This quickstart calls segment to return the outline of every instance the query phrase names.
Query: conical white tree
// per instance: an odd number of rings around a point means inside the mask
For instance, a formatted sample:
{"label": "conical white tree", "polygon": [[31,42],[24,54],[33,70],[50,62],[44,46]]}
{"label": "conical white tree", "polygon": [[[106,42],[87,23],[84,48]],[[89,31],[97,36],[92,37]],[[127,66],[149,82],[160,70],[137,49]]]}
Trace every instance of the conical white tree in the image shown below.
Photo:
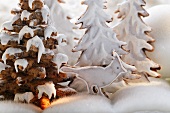
{"label": "conical white tree", "polygon": [[[126,43],[118,40],[113,30],[106,25],[106,22],[112,21],[111,17],[104,12],[103,10],[103,6],[104,0],[87,0],[83,3],[89,6],[88,7],[88,8],[84,15],[79,19],[78,23],[82,23],[82,28],[87,28],[87,30],[85,34],[78,44],[74,49],[74,51],[83,51],[76,66],[78,67],[63,67],[61,70],[67,73],[74,73],[78,79],[79,79],[83,80],[86,84],[89,93],[91,94],[95,93],[94,88],[96,89],[98,94],[102,94],[103,96],[102,88],[104,88],[115,82],[123,80],[123,78],[132,79],[136,79],[140,77],[139,75],[135,74],[136,68],[133,66],[127,64],[121,60],[120,56],[126,54],[127,52],[123,49],[122,48],[123,45],[126,45]],[[76,79],[76,83],[71,83],[76,85],[78,81]],[[105,67],[102,66],[107,66]]]}
{"label": "conical white tree", "polygon": [[160,68],[160,66],[148,58],[145,53],[146,50],[152,51],[154,49],[153,46],[148,42],[153,42],[154,40],[152,37],[148,36],[148,32],[152,31],[151,30],[151,28],[145,24],[142,20],[142,17],[145,17],[149,15],[145,9],[142,7],[146,4],[144,0],[126,0],[126,1],[119,5],[117,11],[116,11],[118,14],[118,18],[120,18],[123,20],[114,27],[114,31],[118,34],[118,39],[123,41],[127,42],[127,45],[124,47],[125,49],[130,51],[130,53],[126,55],[124,55],[123,60],[124,61],[129,64],[135,66],[139,72],[148,74],[149,75],[154,77],[158,77],[161,75],[154,70],[156,70]]}
{"label": "conical white tree", "polygon": [[61,40],[58,42],[61,42],[57,47],[56,53],[62,53],[67,55],[69,59],[68,63],[69,65],[73,65],[77,62],[78,58],[80,55],[80,53],[74,53],[73,54],[72,49],[75,45],[75,41],[74,38],[79,36],[73,31],[73,28],[76,26],[70,22],[67,18],[66,12],[64,10],[60,5],[59,2],[61,2],[61,0],[57,1],[58,0],[45,0],[46,6],[47,4],[50,10],[51,15],[50,20],[51,20],[51,24],[57,29],[58,33],[64,34],[65,35],[61,35],[57,38]]}
{"label": "conical white tree", "polygon": [[64,10],[60,5],[57,0],[45,0],[45,4],[49,7],[50,11],[50,13],[52,14],[51,18],[50,16],[51,22],[58,31],[60,33],[71,33],[69,34],[73,33],[72,28],[73,30],[74,24],[71,23],[67,18],[67,16],[65,12],[64,11]]}
{"label": "conical white tree", "polygon": [[82,24],[81,28],[87,28],[85,35],[82,38],[79,43],[73,50],[74,52],[81,51],[82,51],[82,53],[78,61],[77,66],[92,66],[90,65],[97,66],[106,65],[110,64],[110,63],[112,59],[112,52],[114,51],[121,55],[128,53],[126,51],[122,49],[122,46],[126,45],[126,43],[118,40],[113,30],[106,25],[106,22],[111,22],[112,20],[111,16],[107,15],[103,10],[104,6],[103,5],[104,1],[103,0],[99,0],[93,1],[95,0],[87,0],[83,3],[87,5],[88,5],[87,11],[85,13],[78,21],[77,23],[82,23]]}

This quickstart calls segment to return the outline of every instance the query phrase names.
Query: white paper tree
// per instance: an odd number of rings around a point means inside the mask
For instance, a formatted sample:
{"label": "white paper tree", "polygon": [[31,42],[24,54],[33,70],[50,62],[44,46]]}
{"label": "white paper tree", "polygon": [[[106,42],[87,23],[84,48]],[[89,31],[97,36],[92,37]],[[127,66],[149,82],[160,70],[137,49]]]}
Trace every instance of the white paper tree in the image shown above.
{"label": "white paper tree", "polygon": [[126,44],[125,42],[120,41],[117,39],[115,34],[112,29],[111,29],[106,25],[106,21],[107,22],[113,21],[112,20],[111,16],[107,15],[103,10],[104,6],[103,5],[104,1],[102,0],[95,0],[97,1],[92,0],[88,0],[83,3],[89,6],[88,7],[88,8],[84,15],[79,19],[77,23],[82,23],[81,29],[82,28],[87,28],[85,35],[82,38],[79,43],[73,50],[74,52],[81,51],[82,51],[82,53],[78,61],[77,65],[80,66],[89,66],[94,65],[96,66],[107,65],[111,62],[112,58],[112,52],[114,51],[121,55],[128,53],[126,51],[122,49],[122,46]]}
{"label": "white paper tree", "polygon": [[127,51],[128,49],[130,53],[126,55],[124,55],[123,60],[124,61],[129,64],[135,66],[139,72],[148,74],[149,75],[154,77],[158,77],[161,75],[154,71],[160,68],[160,66],[148,58],[145,53],[146,50],[152,51],[154,49],[153,46],[148,42],[153,42],[154,40],[152,37],[148,36],[148,32],[152,31],[151,30],[151,28],[145,24],[142,20],[142,17],[145,17],[149,15],[145,9],[142,7],[145,6],[145,1],[143,0],[126,0],[126,1],[119,5],[117,11],[116,11],[118,14],[118,18],[121,18],[122,20],[119,24],[114,27],[115,32],[118,34],[118,38],[119,40],[127,42],[127,45],[124,47]]}

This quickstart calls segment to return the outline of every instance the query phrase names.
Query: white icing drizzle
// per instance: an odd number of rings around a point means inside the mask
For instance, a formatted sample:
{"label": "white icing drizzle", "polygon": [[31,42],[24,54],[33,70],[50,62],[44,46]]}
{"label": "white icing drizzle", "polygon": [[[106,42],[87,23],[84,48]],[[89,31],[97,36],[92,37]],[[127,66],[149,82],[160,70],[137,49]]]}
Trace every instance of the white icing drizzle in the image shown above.
{"label": "white icing drizzle", "polygon": [[68,56],[64,54],[60,53],[59,53],[55,55],[52,61],[53,62],[56,64],[57,64],[58,74],[59,72],[59,70],[62,64],[65,63],[67,64],[68,60]]}
{"label": "white icing drizzle", "polygon": [[54,86],[53,82],[48,82],[50,83],[46,83],[43,85],[38,85],[37,88],[39,92],[38,95],[38,99],[40,99],[41,98],[43,93],[46,93],[48,96],[50,100],[53,94],[55,98],[56,97],[56,93],[55,84]]}
{"label": "white icing drizzle", "polygon": [[42,16],[43,18],[43,22],[47,23],[48,19],[49,14],[50,16],[50,11],[47,5],[43,5],[45,6],[41,9]]}
{"label": "white icing drizzle", "polygon": [[8,29],[9,30],[13,30],[13,25],[12,27],[13,22],[12,21],[8,21],[3,23],[2,28]]}
{"label": "white icing drizzle", "polygon": [[47,38],[50,38],[52,33],[57,31],[55,27],[51,26],[49,26],[45,29],[44,34],[45,40],[47,40]]}
{"label": "white icing drizzle", "polygon": [[29,24],[29,26],[34,26],[34,20],[31,20]]}
{"label": "white icing drizzle", "polygon": [[19,7],[15,7],[17,8],[12,8],[12,11],[16,11],[17,12],[21,11],[21,8]]}
{"label": "white icing drizzle", "polygon": [[7,68],[12,67],[1,62],[0,63],[0,73]]}
{"label": "white icing drizzle", "polygon": [[2,28],[5,28],[9,30],[13,30],[13,28],[12,24],[20,18],[20,16],[19,15],[15,15],[11,21],[8,21],[2,24]]}
{"label": "white icing drizzle", "polygon": [[35,36],[34,35],[34,30],[27,26],[24,26],[20,31],[19,33],[18,44],[20,44],[20,40],[22,40],[24,35],[26,34],[24,33],[30,33],[31,37]]}
{"label": "white icing drizzle", "polygon": [[16,79],[18,83],[18,87],[19,86],[23,85],[19,83],[22,82],[22,78],[21,77],[17,77]]}
{"label": "white icing drizzle", "polygon": [[6,59],[7,59],[6,55],[8,54],[11,55],[15,55],[16,53],[20,53],[24,52],[20,49],[18,48],[14,48],[10,47],[12,48],[7,48],[5,52],[4,52],[2,56],[2,60],[4,61],[4,64],[6,64]]}
{"label": "white icing drizzle", "polygon": [[58,45],[62,46],[66,46],[67,45],[66,41],[67,43],[67,36],[63,34],[58,34],[57,36],[53,36],[52,38],[57,39],[58,43]]}
{"label": "white icing drizzle", "polygon": [[41,37],[36,36],[34,37],[33,38],[28,40],[27,43],[27,47],[26,45],[27,53],[30,49],[31,45],[32,45],[38,48],[39,49],[38,54],[38,63],[39,63],[42,55],[45,51],[45,48],[43,42],[40,38]]}
{"label": "white icing drizzle", "polygon": [[31,13],[26,10],[24,10],[23,12],[22,10],[21,17],[22,22],[24,19],[29,20],[29,18],[31,14]]}
{"label": "white icing drizzle", "polygon": [[34,23],[38,22],[37,21],[37,19],[34,19],[30,21],[29,26],[34,26]]}
{"label": "white icing drizzle", "polygon": [[43,52],[43,54],[47,54],[54,55],[54,51],[49,49],[45,48],[45,52]]}
{"label": "white icing drizzle", "polygon": [[18,37],[16,36],[11,36],[8,34],[4,32],[0,34],[0,40],[2,45],[8,45],[6,44],[10,41],[18,41]]}
{"label": "white icing drizzle", "polygon": [[30,8],[31,10],[32,8],[32,2],[33,4],[34,0],[28,0],[28,4]]}
{"label": "white icing drizzle", "polygon": [[20,101],[24,102],[25,100],[28,104],[34,97],[34,96],[32,92],[28,92],[21,94],[17,93],[15,94],[14,101],[19,102]]}
{"label": "white icing drizzle", "polygon": [[[43,77],[44,78],[46,78],[46,69],[43,67],[38,67],[38,68],[44,76]],[[41,79],[42,77],[37,77],[37,79]]]}
{"label": "white icing drizzle", "polygon": [[23,71],[22,69],[23,72],[28,65],[28,61],[25,59],[17,59],[14,64],[16,72],[18,72],[18,66],[17,68],[18,65],[23,67]]}

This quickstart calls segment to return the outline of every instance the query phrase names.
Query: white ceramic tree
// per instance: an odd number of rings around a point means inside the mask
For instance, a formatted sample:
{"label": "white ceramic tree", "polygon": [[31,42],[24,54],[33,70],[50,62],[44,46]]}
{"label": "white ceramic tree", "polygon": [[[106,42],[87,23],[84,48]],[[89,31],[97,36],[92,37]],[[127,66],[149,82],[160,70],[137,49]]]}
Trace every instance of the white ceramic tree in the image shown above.
{"label": "white ceramic tree", "polygon": [[114,27],[115,32],[118,34],[118,39],[123,41],[127,42],[127,45],[124,47],[125,49],[130,51],[130,53],[126,55],[124,55],[123,60],[124,61],[129,64],[135,66],[139,72],[148,74],[149,75],[154,77],[158,77],[161,75],[154,71],[160,68],[160,66],[151,60],[145,55],[145,51],[147,50],[151,51],[154,49],[153,46],[148,42],[152,42],[155,40],[151,37],[147,35],[149,34],[146,34],[151,31],[151,28],[145,24],[142,20],[142,17],[145,17],[149,15],[145,9],[142,7],[145,6],[145,1],[143,0],[126,0],[126,1],[119,5],[117,11],[116,11],[118,14],[118,18],[121,18],[122,20],[119,24]]}
{"label": "white ceramic tree", "polygon": [[121,55],[128,53],[124,50],[122,48],[123,45],[126,45],[126,43],[118,40],[116,37],[115,33],[106,25],[106,21],[107,22],[113,21],[112,20],[111,16],[107,15],[103,10],[104,6],[103,5],[104,1],[102,0],[95,0],[97,1],[92,0],[88,0],[83,3],[89,6],[88,7],[88,8],[84,15],[79,19],[77,23],[82,23],[81,29],[82,28],[87,28],[85,35],[82,38],[79,43],[79,44],[72,50],[76,52],[78,51],[82,51],[82,53],[78,61],[77,65],[80,66],[89,66],[93,65],[97,66],[106,65],[110,64],[110,63],[112,59],[112,52],[114,51]]}

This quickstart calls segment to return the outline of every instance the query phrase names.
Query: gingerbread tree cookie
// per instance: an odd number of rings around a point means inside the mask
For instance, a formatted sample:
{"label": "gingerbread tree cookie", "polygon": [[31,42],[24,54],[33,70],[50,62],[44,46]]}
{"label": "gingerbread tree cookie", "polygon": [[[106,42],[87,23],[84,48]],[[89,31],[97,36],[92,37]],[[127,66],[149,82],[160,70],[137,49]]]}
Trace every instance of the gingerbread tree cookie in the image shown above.
{"label": "gingerbread tree cookie", "polygon": [[11,99],[16,101],[20,101],[31,102],[36,104],[37,100],[42,100],[43,97],[50,99],[58,98],[57,91],[59,87],[61,89],[65,87],[60,85],[58,83],[66,81],[69,79],[65,74],[59,72],[59,70],[62,64],[68,62],[68,58],[66,55],[59,53],[55,54],[53,50],[56,49],[56,45],[58,45],[58,38],[56,29],[52,26],[49,20],[50,13],[48,6],[44,4],[43,0],[20,0],[20,8],[16,8],[11,11],[14,16],[12,20],[4,23],[2,32],[0,34],[0,48],[1,52],[0,57],[1,57],[0,68],[1,84],[0,91],[0,95],[4,95],[4,99]]}
{"label": "gingerbread tree cookie", "polygon": [[63,67],[62,70],[67,73],[74,73],[76,76],[78,78],[86,83],[88,91],[88,93],[92,94],[95,93],[102,94],[103,96],[102,88],[103,88],[115,82],[123,80],[124,78],[129,79],[136,79],[140,77],[138,74],[135,74],[136,68],[133,66],[127,64],[121,60],[120,56],[127,53],[126,51],[122,49],[122,46],[127,44],[126,43],[118,40],[115,34],[112,29],[107,26],[106,23],[108,21],[112,21],[111,17],[106,14],[103,10],[103,5],[104,1],[102,0],[87,0],[83,3],[88,5],[88,8],[86,12],[78,21],[78,23],[82,23],[82,28],[87,28],[87,30],[85,34],[78,44],[74,49],[74,51],[83,51],[80,57],[78,62],[77,67]]}
{"label": "gingerbread tree cookie", "polygon": [[144,5],[145,7],[145,1],[143,0],[126,0],[126,1],[119,5],[117,11],[116,11],[118,14],[118,18],[120,18],[123,20],[117,25],[116,25],[114,29],[118,35],[118,39],[119,39],[128,43],[127,44],[124,48],[130,52],[128,55],[124,55],[123,60],[123,61],[127,62],[127,63],[135,66],[139,72],[148,74],[149,75],[154,77],[158,77],[161,75],[154,70],[156,70],[160,68],[160,66],[148,58],[145,53],[146,50],[151,51],[154,49],[152,45],[150,45],[150,42],[153,42],[154,40],[152,37],[148,36],[148,32],[152,31],[151,30],[151,28],[145,24],[142,20],[142,17],[145,17],[149,15],[143,7]]}
{"label": "gingerbread tree cookie", "polygon": [[78,52],[74,53],[73,54],[72,49],[75,45],[75,41],[74,38],[79,36],[73,31],[73,28],[75,28],[75,24],[74,26],[67,17],[66,13],[62,7],[61,8],[60,4],[62,1],[63,0],[56,1],[58,0],[45,0],[46,5],[48,5],[50,9],[50,13],[53,15],[50,16],[51,22],[54,26],[57,29],[58,33],[65,34],[63,35],[59,35],[58,39],[59,41],[58,46],[57,44],[57,49],[56,51],[67,55],[69,59],[68,64],[70,65],[74,65],[77,61],[80,54]]}
{"label": "gingerbread tree cookie", "polygon": [[74,52],[81,51],[82,51],[82,53],[78,61],[78,66],[91,66],[91,65],[95,66],[108,65],[112,59],[112,52],[114,51],[121,55],[128,53],[124,50],[122,48],[123,45],[126,45],[126,43],[118,40],[116,37],[115,33],[106,25],[106,21],[107,22],[113,21],[112,20],[111,16],[107,15],[103,10],[104,7],[103,4],[102,0],[98,0],[94,1],[92,0],[88,0],[83,3],[89,6],[88,7],[88,8],[84,15],[79,19],[77,23],[82,23],[81,29],[82,28],[87,28],[85,35],[82,38],[79,43],[73,50]]}

